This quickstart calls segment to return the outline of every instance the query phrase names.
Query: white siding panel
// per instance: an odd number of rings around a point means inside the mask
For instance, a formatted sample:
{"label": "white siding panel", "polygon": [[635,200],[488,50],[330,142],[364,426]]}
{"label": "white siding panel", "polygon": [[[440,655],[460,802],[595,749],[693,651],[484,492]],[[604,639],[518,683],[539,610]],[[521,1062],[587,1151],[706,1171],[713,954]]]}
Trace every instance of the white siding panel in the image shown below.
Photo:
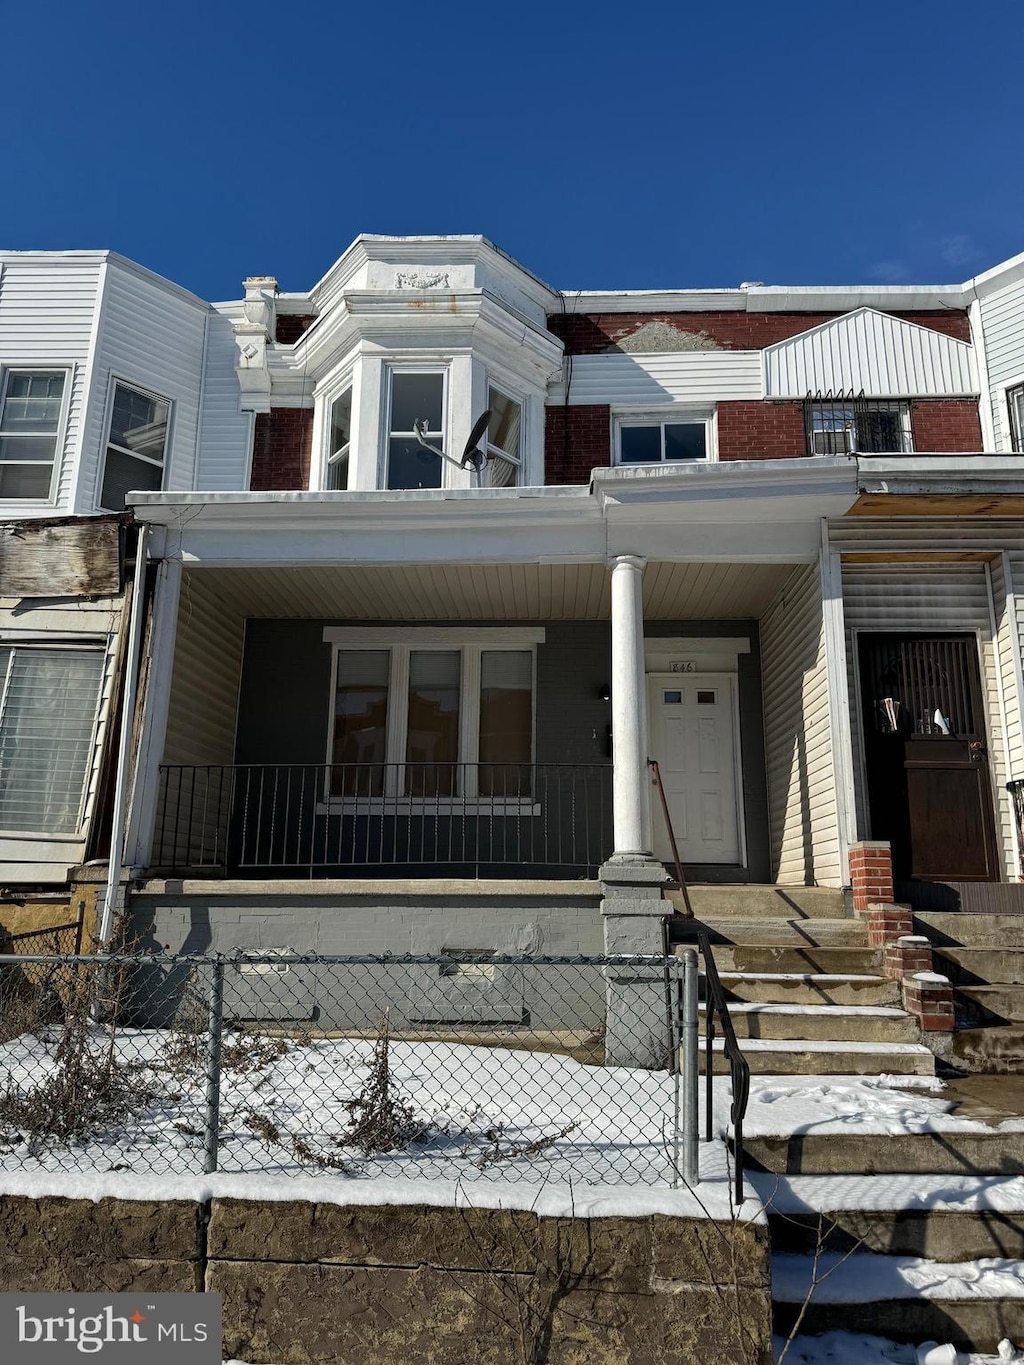
{"label": "white siding panel", "polygon": [[[712,404],[719,401],[762,398],[761,354],[757,351],[709,351],[629,354],[620,353],[573,357],[569,404],[609,404],[615,407],[658,407],[673,403]],[[564,386],[556,385],[549,395],[548,403],[557,404],[564,401]]]}
{"label": "white siding panel", "polygon": [[115,378],[172,400],[170,444],[165,468],[164,487],[191,491],[194,479],[207,307],[158,280],[140,274],[112,259],[107,272],[93,388],[79,481],[77,508],[83,513],[97,509],[112,383]]}
{"label": "white siding panel", "polygon": [[195,488],[205,491],[243,491],[248,488],[252,422],[251,414],[240,412],[239,389],[235,368],[238,352],[233,335],[231,319],[213,310],[209,316],[206,355],[206,371]]}
{"label": "white siding panel", "polygon": [[[1005,875],[1015,875],[1015,837],[1011,810],[1004,786],[1008,779],[1007,748],[1020,743],[1019,720],[1015,721],[1013,735],[1008,735],[1004,711],[1015,701],[1005,590],[1000,564],[991,584],[992,598],[990,602],[989,562],[868,564],[844,562],[843,569],[844,608],[848,635],[848,654],[858,833],[863,838],[871,837],[866,804],[861,708],[857,677],[856,634],[865,631],[920,632],[924,633],[969,632],[977,634],[997,832]],[[888,548],[897,548],[891,537]]]}
{"label": "white siding panel", "polygon": [[778,883],[839,886],[842,882],[838,821],[829,711],[829,697],[819,565],[815,564],[796,569],[761,619],[762,678],[773,877]]}
{"label": "white siding panel", "polygon": [[964,395],[978,393],[972,346],[934,331],[870,309],[861,309],[764,350],[766,396],[800,398],[809,393],[863,391],[869,395]]}
{"label": "white siding panel", "polygon": [[1006,385],[1024,381],[1024,280],[1019,280],[980,299],[997,450],[1007,452],[1012,448],[1008,417],[1003,390]]}
{"label": "white siding panel", "polygon": [[173,764],[229,764],[233,762],[238,693],[240,683],[245,622],[240,610],[227,604],[207,583],[203,575],[184,572],[179,609],[175,654],[163,762]]}
{"label": "white siding panel", "polygon": [[71,372],[68,418],[61,450],[56,509],[52,503],[35,504],[22,501],[0,504],[4,515],[34,515],[71,510],[71,482],[82,432],[82,417],[89,371],[89,349],[103,266],[102,255],[75,256],[23,255],[0,253],[0,370],[8,366],[67,367]]}

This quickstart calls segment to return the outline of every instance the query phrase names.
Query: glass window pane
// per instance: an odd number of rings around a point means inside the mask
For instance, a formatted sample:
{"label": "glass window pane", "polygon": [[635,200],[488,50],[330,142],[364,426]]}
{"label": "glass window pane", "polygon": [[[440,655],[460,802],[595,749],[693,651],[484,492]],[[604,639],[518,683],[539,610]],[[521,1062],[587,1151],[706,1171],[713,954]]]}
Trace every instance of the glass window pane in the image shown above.
{"label": "glass window pane", "polygon": [[80,827],[82,804],[91,763],[96,712],[104,665],[103,652],[42,649],[0,650],[0,684],[8,676],[0,721],[0,829],[49,834],[75,834]]}
{"label": "glass window pane", "polygon": [[392,490],[407,489],[440,488],[442,475],[442,459],[424,448],[415,439],[403,438],[392,438],[389,443],[388,477],[387,486]]}
{"label": "glass window pane", "polygon": [[153,398],[118,383],[115,389],[110,435],[110,442],[158,461],[163,459],[170,405],[167,401]]}
{"label": "glass window pane", "polygon": [[483,651],[481,657],[480,731],[479,738],[479,791],[482,796],[499,797],[516,797],[528,795],[530,790],[530,762],[532,755],[532,653],[528,651]]}
{"label": "glass window pane", "polygon": [[350,437],[352,402],[352,390],[348,389],[338,398],[333,403],[331,409],[331,429],[329,453],[333,455],[349,445]]}
{"label": "glass window pane", "polygon": [[56,442],[55,437],[46,435],[20,436],[0,435],[0,461],[27,462],[42,462],[52,465]]}
{"label": "glass window pane", "polygon": [[9,376],[6,395],[0,419],[0,430],[7,432],[57,432],[64,384],[64,374],[35,374],[17,373]]}
{"label": "glass window pane", "polygon": [[413,651],[410,655],[409,698],[406,756],[406,790],[411,795],[451,795],[457,790],[456,767],[458,761],[461,653],[457,651]]}
{"label": "glass window pane", "polygon": [[642,463],[659,462],[661,458],[661,426],[623,426],[620,431],[620,462],[625,463]]}
{"label": "glass window pane", "polygon": [[330,490],[345,491],[348,487],[349,458],[347,452],[330,461],[328,465],[326,486]]}
{"label": "glass window pane", "polygon": [[101,498],[101,506],[111,510],[121,510],[126,506],[126,494],[135,491],[159,491],[162,484],[162,468],[111,448],[107,452],[105,464]]}
{"label": "glass window pane", "polygon": [[428,430],[437,435],[442,432],[443,402],[443,375],[396,372],[392,375],[391,409],[390,432],[413,432],[415,420],[426,421]]}
{"label": "glass window pane", "polygon": [[487,433],[488,444],[518,459],[520,450],[521,408],[519,403],[492,387],[488,395],[488,407],[491,412]]}
{"label": "glass window pane", "polygon": [[45,500],[49,497],[52,469],[48,464],[0,464],[0,498],[9,499],[26,499]]}
{"label": "glass window pane", "polygon": [[332,793],[344,795],[380,795],[384,788],[390,657],[389,650],[338,652],[333,748]]}
{"label": "glass window pane", "polygon": [[899,409],[868,410],[858,413],[856,429],[858,450],[867,453],[900,452],[903,448],[903,429]]}
{"label": "glass window pane", "polygon": [[517,485],[520,466],[515,465],[499,455],[488,460],[486,481],[487,486],[496,488],[503,487],[513,487]]}
{"label": "glass window pane", "polygon": [[704,423],[689,423],[685,424],[665,424],[665,460],[701,460],[706,458],[706,427]]}

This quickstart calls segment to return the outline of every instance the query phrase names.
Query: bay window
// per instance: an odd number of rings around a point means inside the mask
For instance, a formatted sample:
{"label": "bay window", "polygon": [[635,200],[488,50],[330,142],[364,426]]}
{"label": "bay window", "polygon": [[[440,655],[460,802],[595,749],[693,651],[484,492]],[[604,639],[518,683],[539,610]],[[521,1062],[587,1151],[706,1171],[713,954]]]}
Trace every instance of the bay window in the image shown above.
{"label": "bay window", "polygon": [[66,379],[64,371],[30,371],[10,370],[4,375],[0,396],[0,499],[29,499],[46,502],[50,496],[62,424]]}
{"label": "bay window", "polygon": [[347,490],[349,482],[349,461],[351,442],[352,388],[350,387],[331,403],[325,487],[330,490]]}
{"label": "bay window", "polygon": [[396,369],[391,371],[389,384],[385,486],[390,490],[441,488],[443,460],[420,445],[416,435],[415,422],[424,423],[427,435],[443,446],[445,435],[444,403],[445,395],[445,375],[441,372],[419,372]]}
{"label": "bay window", "polygon": [[488,408],[491,414],[486,434],[487,456],[487,484],[492,487],[512,487],[520,482],[522,462],[522,404],[492,386],[488,391]]}
{"label": "bay window", "polygon": [[330,767],[330,797],[406,797],[412,802],[439,799],[516,803],[529,798],[534,735],[534,647],[543,637],[543,629],[523,628],[477,631],[476,637],[442,628],[325,628],[324,639],[336,646],[328,760]]}

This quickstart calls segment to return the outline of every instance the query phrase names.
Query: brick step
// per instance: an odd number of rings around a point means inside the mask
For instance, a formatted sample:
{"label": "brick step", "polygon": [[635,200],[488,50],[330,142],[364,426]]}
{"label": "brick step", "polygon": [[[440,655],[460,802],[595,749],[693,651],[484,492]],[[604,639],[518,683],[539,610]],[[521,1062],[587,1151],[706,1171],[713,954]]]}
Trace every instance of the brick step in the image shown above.
{"label": "brick step", "polygon": [[959,1131],[955,1129],[930,1132],[881,1134],[860,1133],[796,1134],[744,1136],[744,1150],[749,1160],[767,1171],[781,1175],[897,1174],[1005,1176],[1024,1175],[1024,1131]]}
{"label": "brick step", "polygon": [[[883,1042],[787,1039],[746,1038],[738,1040],[752,1075],[869,1075],[890,1074],[930,1076],[934,1074],[934,1056],[925,1046],[908,1042]],[[722,1039],[714,1039],[714,1070],[717,1075],[727,1073],[729,1069]],[[702,1073],[704,1069],[704,1047],[699,1052],[698,1063]]]}
{"label": "brick step", "polygon": [[814,1005],[802,1006],[755,1002],[738,1002],[730,1007],[730,1014],[737,1037],[743,1039],[849,1042],[916,1043],[920,1037],[916,1020],[902,1009],[889,1007]]}
{"label": "brick step", "polygon": [[882,960],[881,949],[864,947],[821,947],[810,944],[800,947],[777,944],[722,944],[713,944],[714,959],[719,972],[735,972],[759,974],[799,974],[848,976],[852,974],[878,975]]}
{"label": "brick step", "polygon": [[[989,1262],[943,1263],[915,1257],[886,1256],[862,1251],[841,1262],[838,1253],[821,1257],[817,1264],[811,1255],[773,1255],[773,1319],[776,1332],[788,1335],[806,1301],[806,1309],[800,1328],[802,1335],[838,1330],[878,1335],[896,1341],[918,1343],[926,1340],[950,1342],[959,1350],[994,1352],[1003,1337],[1019,1341],[1024,1333],[1024,1279],[1019,1264],[1004,1258]],[[813,1277],[817,1282],[808,1302],[808,1289]]]}
{"label": "brick step", "polygon": [[979,914],[971,913],[949,913],[930,911],[919,911],[913,915],[914,932],[926,935],[935,945],[946,944],[975,948],[1024,949],[1024,915]]}
{"label": "brick step", "polygon": [[719,976],[731,999],[800,1005],[824,1004],[843,1005],[899,1006],[902,1000],[899,982],[875,974],[781,973],[767,973],[720,971]]}
{"label": "brick step", "polygon": [[[866,923],[856,919],[824,919],[805,920],[780,918],[762,919],[727,916],[703,918],[701,922],[706,926],[712,943],[752,944],[766,946],[813,946],[817,947],[868,946]],[[694,932],[692,921],[674,919],[669,921],[669,936],[672,943],[693,942]]]}
{"label": "brick step", "polygon": [[954,984],[991,984],[1024,985],[1024,951],[1013,949],[981,948],[968,948],[956,946],[937,945],[933,947],[935,970],[949,977]]}
{"label": "brick step", "polygon": [[[696,884],[689,887],[689,899],[696,916],[701,919],[737,916],[742,918],[791,919],[841,918],[846,914],[844,894],[841,889],[764,884],[724,885],[718,884]],[[677,910],[683,911],[685,903],[681,890],[668,890],[665,894]]]}

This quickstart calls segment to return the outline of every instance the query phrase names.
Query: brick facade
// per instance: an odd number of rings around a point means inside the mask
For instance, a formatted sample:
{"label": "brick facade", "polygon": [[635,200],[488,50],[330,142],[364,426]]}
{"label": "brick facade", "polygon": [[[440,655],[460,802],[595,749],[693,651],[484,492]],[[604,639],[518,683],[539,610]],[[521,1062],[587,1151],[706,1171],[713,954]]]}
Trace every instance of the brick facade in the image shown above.
{"label": "brick facade", "polygon": [[593,468],[609,466],[611,462],[611,421],[609,405],[557,405],[546,408],[545,453],[545,481],[547,485],[588,484]]}
{"label": "brick facade", "polygon": [[806,455],[806,440],[803,404],[799,401],[778,401],[744,400],[720,402],[717,407],[718,457],[722,461],[786,458],[797,458]]}
{"label": "brick facade", "polygon": [[[548,329],[565,342],[568,353],[576,355],[595,355],[612,349],[650,321],[660,321],[685,333],[701,333],[718,348],[729,350],[761,349],[802,333],[842,315],[838,313],[819,313],[721,311],[673,313],[555,314],[548,318]],[[968,314],[962,310],[945,309],[892,314],[902,319],[965,342],[971,341]]]}
{"label": "brick facade", "polygon": [[254,491],[276,491],[309,489],[312,443],[313,409],[274,408],[269,414],[256,414],[250,489]]}
{"label": "brick facade", "polygon": [[914,451],[926,453],[943,453],[980,452],[983,447],[978,401],[974,399],[913,400],[910,404]]}
{"label": "brick facade", "polygon": [[316,320],[316,315],[277,314],[275,328],[275,340],[281,344],[294,344]]}
{"label": "brick facade", "polygon": [[891,905],[894,897],[890,844],[879,841],[866,841],[851,844],[849,854],[850,876],[854,912],[867,911],[871,904]]}

